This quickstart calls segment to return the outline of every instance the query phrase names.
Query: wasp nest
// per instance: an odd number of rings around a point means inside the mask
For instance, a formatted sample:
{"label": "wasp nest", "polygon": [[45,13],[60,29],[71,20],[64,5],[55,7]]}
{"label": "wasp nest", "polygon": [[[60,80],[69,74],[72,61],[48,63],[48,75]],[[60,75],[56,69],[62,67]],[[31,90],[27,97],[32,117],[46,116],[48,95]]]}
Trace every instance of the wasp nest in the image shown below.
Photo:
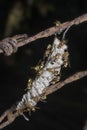
{"label": "wasp nest", "polygon": [[[61,67],[64,66],[66,67],[68,62],[67,63],[68,57],[67,44],[66,46],[65,41],[61,41],[56,37],[55,37],[52,47],[49,45],[45,53],[45,57],[47,57],[46,63],[36,67],[35,69],[38,71],[37,75],[34,81],[31,81],[29,78],[28,87],[30,89],[28,89],[26,94],[24,94],[22,99],[18,104],[16,109],[19,110],[23,109],[24,108],[28,108],[30,110],[34,110],[35,107],[37,103],[35,99],[35,97],[41,97],[41,96],[46,89],[48,87],[52,84],[54,84],[59,81],[60,77],[60,75]],[[30,87],[31,85],[31,89]]]}

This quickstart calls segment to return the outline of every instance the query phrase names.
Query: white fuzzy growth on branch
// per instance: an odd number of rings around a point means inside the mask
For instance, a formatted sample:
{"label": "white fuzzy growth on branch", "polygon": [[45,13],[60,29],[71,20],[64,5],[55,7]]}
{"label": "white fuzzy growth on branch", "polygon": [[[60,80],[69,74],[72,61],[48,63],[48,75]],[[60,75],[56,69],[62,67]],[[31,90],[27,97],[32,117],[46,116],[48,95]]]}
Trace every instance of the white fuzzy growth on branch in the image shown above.
{"label": "white fuzzy growth on branch", "polygon": [[[63,58],[64,54],[67,49],[67,45],[63,44],[61,44],[61,42],[56,36],[55,38],[52,46],[51,53],[49,55],[45,65],[42,70],[42,72],[40,76],[39,77],[37,76],[33,82],[32,84],[32,88],[31,89],[27,91],[27,93],[23,95],[22,101],[19,102],[16,109],[19,110],[23,109],[21,108],[26,108],[27,104],[28,104],[33,107],[36,106],[37,102],[34,99],[34,98],[43,94],[43,92],[51,83],[56,77],[57,76],[60,74],[61,67],[64,63],[64,59]],[[56,73],[58,74],[55,74]]]}

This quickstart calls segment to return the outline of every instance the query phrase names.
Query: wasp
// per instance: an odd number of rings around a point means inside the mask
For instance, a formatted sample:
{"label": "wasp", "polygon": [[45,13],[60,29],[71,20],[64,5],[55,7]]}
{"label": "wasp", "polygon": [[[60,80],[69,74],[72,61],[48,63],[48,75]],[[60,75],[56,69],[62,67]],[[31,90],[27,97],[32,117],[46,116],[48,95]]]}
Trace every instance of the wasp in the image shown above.
{"label": "wasp", "polygon": [[51,47],[52,47],[50,43],[47,47],[47,48],[45,52],[43,60],[44,59],[45,61],[45,57],[46,59],[49,55],[51,51]]}
{"label": "wasp", "polygon": [[50,84],[54,85],[55,84],[60,80],[60,75],[57,75],[51,82]]}
{"label": "wasp", "polygon": [[29,78],[27,86],[28,86],[28,89],[31,89],[32,84],[33,80],[30,78]]}
{"label": "wasp", "polygon": [[58,28],[61,24],[61,22],[57,20],[57,21],[54,22],[54,23]]}
{"label": "wasp", "polygon": [[60,44],[59,43],[58,48],[60,48],[65,44],[67,43],[67,40],[62,40]]}
{"label": "wasp", "polygon": [[69,55],[68,51],[66,51],[63,56],[64,64],[63,66],[66,68],[69,64]]}
{"label": "wasp", "polygon": [[46,58],[49,56],[51,49],[51,45],[50,43],[47,47],[47,48],[44,55],[43,60],[42,62],[39,62],[39,64],[33,68],[36,72],[38,76],[39,75],[42,73],[43,66],[44,68]]}
{"label": "wasp", "polygon": [[56,55],[52,57],[51,62],[53,64],[55,64],[56,60],[59,60],[57,59],[61,56],[60,55],[58,52]]}

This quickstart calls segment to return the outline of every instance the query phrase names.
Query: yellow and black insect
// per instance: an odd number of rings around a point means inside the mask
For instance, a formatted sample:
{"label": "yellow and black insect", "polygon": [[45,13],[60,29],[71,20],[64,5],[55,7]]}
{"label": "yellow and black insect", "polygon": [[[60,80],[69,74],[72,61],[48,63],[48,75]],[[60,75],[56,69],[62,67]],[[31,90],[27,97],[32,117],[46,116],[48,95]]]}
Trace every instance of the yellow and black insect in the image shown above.
{"label": "yellow and black insect", "polygon": [[27,89],[31,89],[32,83],[33,81],[30,77],[27,84]]}
{"label": "yellow and black insect", "polygon": [[63,67],[64,66],[65,69],[69,64],[69,53],[70,52],[66,51],[63,56],[64,63]]}
{"label": "yellow and black insect", "polygon": [[47,47],[46,52],[45,50],[44,58],[42,59],[48,58],[49,55],[51,51],[51,47],[52,47],[50,43]]}

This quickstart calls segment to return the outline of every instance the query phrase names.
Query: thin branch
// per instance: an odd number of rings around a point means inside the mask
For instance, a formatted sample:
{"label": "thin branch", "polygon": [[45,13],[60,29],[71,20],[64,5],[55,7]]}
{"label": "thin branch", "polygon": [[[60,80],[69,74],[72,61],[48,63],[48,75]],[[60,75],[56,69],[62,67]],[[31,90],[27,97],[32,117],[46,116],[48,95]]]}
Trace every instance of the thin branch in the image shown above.
{"label": "thin branch", "polygon": [[[16,38],[15,36],[10,38],[10,39],[14,40],[13,39],[17,41],[15,44],[15,45],[17,48],[25,45],[38,39],[48,37],[55,34],[56,33],[60,34],[62,32],[67,28],[72,26],[73,25],[78,25],[79,24],[87,21],[87,14],[85,14],[81,16],[76,18],[73,20],[66,22],[62,23],[58,26],[54,26],[43,31],[35,35],[30,37],[26,37],[26,39],[24,36],[24,40],[22,37],[22,41],[18,41],[17,38],[17,36],[21,36],[20,35],[16,35]],[[4,46],[4,47],[0,46],[0,53],[5,52],[4,49],[5,48],[7,49],[8,47],[9,49],[9,45],[7,48],[5,46],[8,44],[5,43],[10,43],[8,41],[6,42],[4,39],[3,42],[1,40],[0,45],[4,43]],[[12,52],[8,52],[10,53],[6,55],[11,55],[14,51]],[[10,49],[7,50],[9,51]],[[7,39],[9,39],[8,37]]]}
{"label": "thin branch", "polygon": [[[46,95],[46,96],[56,91],[61,88],[67,84],[68,84],[75,81],[80,79],[86,76],[87,76],[87,71],[81,71],[83,72],[78,72],[75,74],[69,77],[63,81],[51,86],[50,87],[46,89],[46,93],[43,94]],[[15,107],[13,105],[13,107],[9,109],[6,111],[5,112],[0,118],[0,123],[1,121],[0,128],[1,129],[12,123],[18,116],[19,116],[21,115],[17,112]],[[25,107],[22,111],[23,113],[25,111]],[[38,98],[37,102],[38,102],[41,100]],[[8,120],[5,120],[6,119]]]}

